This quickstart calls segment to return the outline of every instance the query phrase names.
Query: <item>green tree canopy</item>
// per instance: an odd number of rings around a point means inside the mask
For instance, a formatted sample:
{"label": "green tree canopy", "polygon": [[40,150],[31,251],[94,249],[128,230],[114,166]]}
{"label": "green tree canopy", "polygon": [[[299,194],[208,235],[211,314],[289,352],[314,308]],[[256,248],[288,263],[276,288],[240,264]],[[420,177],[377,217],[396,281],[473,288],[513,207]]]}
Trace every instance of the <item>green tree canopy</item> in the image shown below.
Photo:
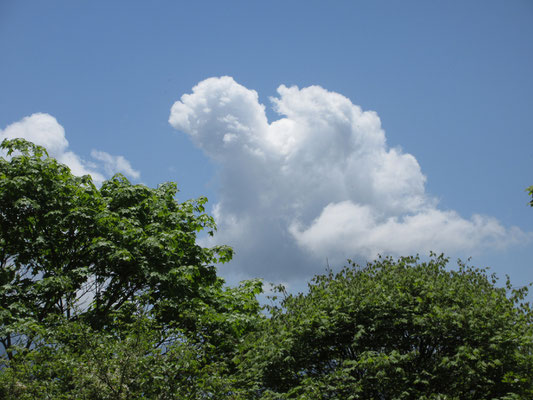
{"label": "green tree canopy", "polygon": [[131,184],[123,175],[116,175],[97,189],[89,176],[77,177],[64,165],[49,157],[45,149],[21,139],[3,141],[1,147],[9,157],[0,159],[0,344],[0,398],[70,398],[113,399],[142,397],[151,393],[150,398],[181,398],[188,385],[193,399],[228,392],[220,371],[236,369],[231,360],[243,336],[262,318],[256,296],[261,290],[260,280],[244,282],[236,288],[226,288],[222,279],[217,276],[215,263],[231,260],[232,250],[226,246],[204,248],[197,243],[197,234],[205,229],[211,235],[216,227],[213,219],[204,210],[205,198],[180,202],[176,201],[177,186],[173,183],[165,183],[156,188]]}
{"label": "green tree canopy", "polygon": [[170,182],[155,188],[132,184],[120,174],[96,187],[89,176],[77,177],[40,147],[18,138],[1,144],[8,157],[0,161],[0,398],[21,400],[46,399],[344,399],[533,399],[533,312],[525,299],[527,288],[498,287],[496,276],[461,263],[455,271],[447,267],[448,259],[435,255],[427,263],[415,258],[380,258],[364,267],[351,263],[336,275],[331,272],[314,277],[306,294],[289,295],[280,287],[283,299],[262,313],[256,296],[261,292],[261,280],[251,280],[229,289],[216,274],[215,263],[230,260],[233,251],[224,245],[206,249],[197,243],[197,236],[203,229],[212,235],[215,221],[204,211],[205,198],[178,203],[176,185]]}
{"label": "green tree canopy", "polygon": [[335,275],[331,273],[314,277],[307,294],[286,295],[279,306],[270,308],[271,318],[265,326],[249,339],[247,350],[242,359],[243,382],[250,387],[250,398],[277,399],[291,398],[306,399],[522,399],[533,397],[533,314],[529,305],[522,302],[527,289],[497,288],[495,276],[487,276],[485,271],[461,264],[456,271],[446,269],[447,259],[441,256],[422,263],[416,258],[382,258],[364,267],[352,264]]}
{"label": "green tree canopy", "polygon": [[54,315],[62,315],[69,319],[83,315],[93,326],[104,325],[109,314],[129,302],[144,302],[162,322],[177,323],[194,330],[194,320],[187,317],[192,307],[209,301],[210,289],[221,287],[222,281],[217,277],[214,262],[230,260],[232,252],[229,247],[203,248],[196,243],[197,233],[206,228],[211,234],[215,228],[213,218],[204,213],[205,198],[179,203],[175,200],[176,184],[166,183],[155,189],[131,184],[124,176],[117,175],[97,189],[89,176],[79,177],[73,175],[68,168],[47,155],[45,149],[20,139],[3,142],[1,147],[12,156],[11,160],[0,159],[0,323],[4,327],[0,334],[0,342],[7,351],[15,338],[23,339],[31,346],[31,338],[10,331],[15,323],[42,322]]}

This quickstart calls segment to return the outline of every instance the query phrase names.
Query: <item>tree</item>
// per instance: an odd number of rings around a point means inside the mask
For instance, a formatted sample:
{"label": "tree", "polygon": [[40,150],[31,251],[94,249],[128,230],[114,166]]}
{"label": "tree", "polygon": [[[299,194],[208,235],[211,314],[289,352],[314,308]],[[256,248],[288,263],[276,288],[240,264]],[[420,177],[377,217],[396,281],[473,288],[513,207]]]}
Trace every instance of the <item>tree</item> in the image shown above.
{"label": "tree", "polygon": [[307,294],[285,295],[280,305],[270,308],[271,318],[263,327],[250,337],[241,359],[242,385],[249,387],[249,398],[276,399],[290,398],[311,399],[522,399],[533,397],[533,314],[529,305],[523,301],[527,288],[512,290],[509,280],[505,288],[496,288],[496,278],[485,271],[460,264],[456,271],[446,269],[448,259],[441,256],[424,263],[412,257],[398,259],[381,258],[363,268],[353,264],[335,275],[331,272],[313,278]]}
{"label": "tree", "polygon": [[[173,183],[165,183],[154,189],[141,185],[134,185],[118,174],[97,189],[89,176],[77,177],[64,165],[49,157],[45,149],[21,139],[5,140],[0,147],[7,152],[8,158],[0,158],[0,342],[3,347],[0,358],[0,392],[7,398],[48,398],[61,394],[66,398],[131,398],[154,390],[153,398],[179,398],[177,385],[198,381],[206,393],[221,382],[221,374],[210,373],[211,379],[203,379],[210,367],[220,372],[235,368],[231,360],[241,339],[261,317],[256,295],[261,289],[261,281],[249,281],[236,288],[226,288],[214,265],[231,259],[232,251],[228,246],[205,248],[197,244],[197,234],[205,229],[210,235],[216,229],[213,218],[204,212],[205,197],[180,203],[176,201],[177,186]],[[133,385],[140,380],[150,381],[150,372],[164,367],[182,375],[160,386]],[[178,354],[190,363],[170,362]]]}
{"label": "tree", "polygon": [[[231,249],[221,246],[211,249],[203,248],[196,243],[196,236],[202,229],[215,230],[214,220],[204,213],[205,198],[179,203],[175,201],[176,185],[168,182],[153,190],[143,185],[133,185],[119,174],[96,189],[89,176],[75,177],[66,166],[49,157],[44,149],[21,139],[3,142],[2,147],[11,155],[18,150],[21,154],[8,161],[0,158],[0,252],[1,279],[0,299],[2,326],[13,326],[15,322],[34,321],[40,323],[52,315],[64,315],[68,320],[83,315],[94,325],[104,325],[108,315],[129,301],[141,301],[153,308],[159,319],[169,322],[178,320],[184,325],[192,323],[185,318],[192,303],[204,300],[205,289],[221,285],[213,264],[218,261],[228,261],[231,257]],[[8,352],[16,334],[5,331],[0,334],[0,341]],[[26,337],[26,346],[31,346],[31,338]]]}

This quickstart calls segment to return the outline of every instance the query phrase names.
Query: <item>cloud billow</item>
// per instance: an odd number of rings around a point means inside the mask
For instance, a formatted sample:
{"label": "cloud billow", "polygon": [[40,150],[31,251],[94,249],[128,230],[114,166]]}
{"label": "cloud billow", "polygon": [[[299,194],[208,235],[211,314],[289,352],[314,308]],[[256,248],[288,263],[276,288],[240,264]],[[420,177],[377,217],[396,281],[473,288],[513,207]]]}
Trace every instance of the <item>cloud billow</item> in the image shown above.
{"label": "cloud billow", "polygon": [[217,165],[220,182],[219,200],[213,210],[219,229],[214,241],[234,246],[237,254],[231,265],[232,272],[244,276],[261,276],[267,279],[290,279],[319,271],[327,260],[341,264],[345,258],[371,259],[378,254],[403,255],[433,251],[450,253],[471,252],[495,245],[503,247],[522,240],[525,234],[517,228],[506,228],[493,218],[477,215],[465,219],[453,211],[438,209],[436,200],[425,192],[426,180],[415,157],[396,148],[389,148],[378,115],[372,111],[364,111],[344,96],[316,86],[304,88],[280,86],[276,97],[270,99],[280,119],[269,123],[257,93],[237,83],[230,76],[203,80],[172,106],[169,121],[174,128],[189,135],[194,143]]}

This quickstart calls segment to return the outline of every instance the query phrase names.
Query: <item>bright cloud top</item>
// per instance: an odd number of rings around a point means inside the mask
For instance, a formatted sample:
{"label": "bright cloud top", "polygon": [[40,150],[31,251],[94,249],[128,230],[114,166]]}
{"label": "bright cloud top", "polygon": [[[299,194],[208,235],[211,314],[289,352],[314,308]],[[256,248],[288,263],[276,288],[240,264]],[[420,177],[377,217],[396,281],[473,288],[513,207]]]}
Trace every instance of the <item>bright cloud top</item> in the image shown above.
{"label": "bright cloud top", "polygon": [[220,229],[216,240],[234,246],[237,252],[236,267],[251,274],[259,270],[269,276],[276,277],[276,270],[289,268],[295,272],[313,259],[323,261],[327,258],[341,262],[347,257],[373,258],[378,254],[403,255],[433,251],[450,253],[476,251],[488,246],[505,246],[521,240],[524,235],[518,228],[506,229],[495,219],[478,215],[466,220],[455,212],[437,209],[437,201],[425,193],[425,178],[415,157],[396,148],[389,148],[378,115],[372,111],[364,111],[345,97],[317,86],[304,88],[279,86],[278,97],[270,99],[280,119],[269,123],[257,93],[237,83],[230,76],[203,80],[172,106],[169,121],[173,127],[190,135],[194,143],[220,166],[220,200],[213,210]]}
{"label": "bright cloud top", "polygon": [[93,150],[91,155],[97,162],[84,160],[76,154],[68,149],[68,142],[66,138],[64,129],[53,116],[45,113],[35,113],[7,126],[4,130],[0,130],[0,142],[6,139],[22,138],[42,146],[46,148],[50,156],[55,158],[62,163],[67,164],[74,174],[79,176],[89,174],[92,176],[96,184],[101,184],[105,178],[104,174],[109,176],[119,172],[136,179],[140,177],[140,173],[132,168],[129,162],[123,156],[114,156],[104,152]]}

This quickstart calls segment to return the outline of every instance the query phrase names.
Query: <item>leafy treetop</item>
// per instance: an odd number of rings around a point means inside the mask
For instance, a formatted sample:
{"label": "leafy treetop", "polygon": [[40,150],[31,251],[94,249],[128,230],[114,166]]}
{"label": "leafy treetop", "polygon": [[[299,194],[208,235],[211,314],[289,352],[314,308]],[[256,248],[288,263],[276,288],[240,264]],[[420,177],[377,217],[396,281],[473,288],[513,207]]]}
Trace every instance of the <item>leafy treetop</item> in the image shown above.
{"label": "leafy treetop", "polygon": [[121,175],[116,175],[97,189],[89,176],[77,177],[67,167],[47,155],[46,150],[22,139],[3,141],[1,146],[12,159],[0,159],[0,340],[6,352],[16,343],[29,347],[35,345],[30,335],[22,335],[23,327],[52,321],[59,316],[72,320],[82,318],[95,327],[105,327],[113,313],[124,307],[148,307],[153,317],[166,326],[177,326],[190,331],[195,331],[198,312],[219,304],[223,281],[217,277],[214,263],[229,261],[233,251],[224,245],[205,249],[196,243],[197,234],[206,228],[211,235],[215,228],[214,220],[204,210],[205,198],[178,203],[175,199],[177,188],[174,183],[165,183],[154,189],[141,185],[134,185]]}
{"label": "leafy treetop", "polygon": [[440,255],[424,263],[413,257],[399,259],[381,258],[363,268],[353,263],[339,273],[316,276],[312,281],[307,294],[285,295],[279,306],[270,307],[271,319],[255,334],[251,335],[240,364],[244,382],[251,388],[250,398],[273,399],[297,398],[302,399],[487,399],[533,398],[533,311],[524,300],[528,288],[512,289],[508,280],[506,288],[497,288],[495,275],[487,276],[485,271],[462,264],[454,271],[447,268],[448,259]]}

